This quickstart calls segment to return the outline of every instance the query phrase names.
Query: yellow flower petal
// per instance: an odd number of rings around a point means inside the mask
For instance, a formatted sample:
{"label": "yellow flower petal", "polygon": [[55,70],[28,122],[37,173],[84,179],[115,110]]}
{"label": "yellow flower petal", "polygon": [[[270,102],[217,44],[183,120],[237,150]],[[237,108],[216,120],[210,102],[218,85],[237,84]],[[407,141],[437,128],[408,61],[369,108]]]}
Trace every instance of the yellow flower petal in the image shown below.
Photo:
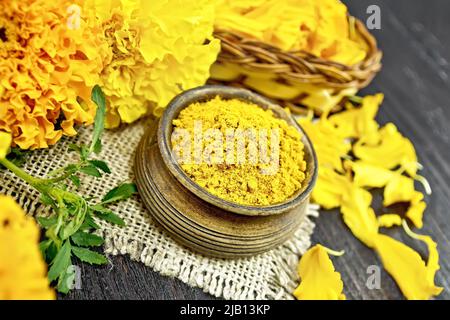
{"label": "yellow flower petal", "polygon": [[[406,216],[406,217],[410,219],[413,224],[419,229],[423,227],[423,215],[426,208],[426,203],[422,201],[415,202],[413,201],[407,211]],[[423,195],[419,193],[417,194],[420,194],[423,198]]]}
{"label": "yellow flower petal", "polygon": [[426,243],[428,247],[429,254],[427,264],[423,261],[419,254],[409,247],[398,241],[385,235],[379,234],[376,239],[376,243],[375,248],[379,255],[385,268],[394,279],[407,299],[421,300],[428,299],[441,293],[443,289],[434,284],[435,273],[439,270],[439,257],[436,243],[428,236],[413,234],[408,228],[407,233],[411,236]]}
{"label": "yellow flower petal", "polygon": [[350,182],[348,178],[338,173],[331,168],[323,167],[319,167],[318,177],[315,188],[313,190],[312,195],[313,201],[319,204],[326,209],[330,209],[335,208],[341,206],[342,202],[342,198],[345,193],[347,193],[350,187]]}
{"label": "yellow flower petal", "polygon": [[383,227],[388,228],[395,226],[399,226],[402,225],[402,217],[397,214],[383,214],[377,218],[379,227]]}
{"label": "yellow flower petal", "polygon": [[374,141],[373,137],[363,137],[354,144],[353,151],[356,157],[367,163],[376,165],[388,169],[392,169],[398,166],[402,166],[410,176],[414,177],[417,174],[418,164],[416,153],[414,147],[411,142],[400,134],[395,126],[391,122],[379,130],[379,141]]}
{"label": "yellow flower petal", "polygon": [[384,190],[384,198],[383,205],[386,206],[393,205],[391,204],[402,202],[410,202],[413,198],[417,196],[414,187],[414,180],[408,177],[399,174],[395,174],[390,180],[387,184]]}
{"label": "yellow flower petal", "polygon": [[371,208],[372,196],[369,192],[359,187],[353,186],[348,192],[343,195],[341,210],[345,224],[349,227],[355,237],[364,243],[369,247],[373,247],[375,238],[378,233],[378,222],[374,210]]}
{"label": "yellow flower petal", "polygon": [[6,158],[6,157],[9,152],[10,147],[12,142],[12,136],[11,134],[6,132],[0,131],[0,159],[2,159]]}
{"label": "yellow flower petal", "polygon": [[361,187],[376,188],[381,188],[385,186],[391,180],[395,173],[389,170],[372,164],[366,163],[362,161],[355,161],[357,162],[351,163],[351,167],[354,173],[354,181],[356,185]]}
{"label": "yellow flower petal", "polygon": [[342,161],[342,157],[346,156],[351,149],[351,144],[347,141],[345,141],[346,137],[325,119],[320,120],[319,122],[313,123],[311,119],[301,118],[298,121],[301,126],[305,130],[312,142],[317,155],[319,164],[324,166],[333,168],[340,172],[343,172]]}
{"label": "yellow flower petal", "polygon": [[255,39],[278,47],[285,51],[300,50],[306,51],[326,59],[350,65],[361,61],[367,56],[367,49],[363,42],[353,36],[349,31],[348,13],[345,5],[337,0],[256,0],[252,1],[244,0],[217,0],[216,5],[216,13],[215,26],[219,29],[232,31],[241,35]]}
{"label": "yellow flower petal", "polygon": [[55,299],[55,293],[50,287],[46,274],[47,268],[38,246],[40,233],[39,228],[32,217],[27,217],[20,206],[9,196],[0,195],[0,300],[35,299],[39,300],[44,299]]}
{"label": "yellow flower petal", "polygon": [[358,138],[365,137],[366,141],[374,141],[377,136],[379,126],[375,119],[375,117],[378,112],[379,107],[384,98],[384,94],[376,94],[378,95],[364,97],[362,102],[361,107],[345,111],[332,116],[329,119],[330,123],[334,125],[346,138]]}
{"label": "yellow flower petal", "polygon": [[119,126],[120,122],[130,123],[146,115],[159,116],[171,99],[184,90],[203,85],[210,76],[210,67],[215,61],[220,50],[220,41],[212,38],[214,17],[214,4],[208,0],[191,1],[187,0],[97,0],[95,1],[86,1],[86,7],[94,13],[105,36],[104,41],[109,44],[110,50],[100,77],[101,86],[108,98],[108,106],[106,126],[110,128]]}
{"label": "yellow flower petal", "polygon": [[[64,135],[74,135],[76,126],[93,123],[95,111],[95,104],[91,103],[89,94],[93,85],[100,83],[100,78],[106,53],[109,47],[87,10],[83,9],[82,1],[61,0],[49,1],[23,0],[25,1],[0,1],[0,27],[6,35],[0,42],[0,93],[0,130],[11,132],[13,136],[13,145],[25,149],[45,148],[55,143]],[[77,100],[78,96],[86,100],[86,108],[81,107]],[[79,10],[72,11],[68,8],[79,8],[80,17],[77,16]]]}
{"label": "yellow flower petal", "polygon": [[334,253],[321,245],[316,245],[308,250],[301,258],[298,268],[298,273],[302,282],[293,293],[296,298],[300,300],[345,300],[345,296],[343,293],[343,283],[340,274],[336,272],[328,253]]}

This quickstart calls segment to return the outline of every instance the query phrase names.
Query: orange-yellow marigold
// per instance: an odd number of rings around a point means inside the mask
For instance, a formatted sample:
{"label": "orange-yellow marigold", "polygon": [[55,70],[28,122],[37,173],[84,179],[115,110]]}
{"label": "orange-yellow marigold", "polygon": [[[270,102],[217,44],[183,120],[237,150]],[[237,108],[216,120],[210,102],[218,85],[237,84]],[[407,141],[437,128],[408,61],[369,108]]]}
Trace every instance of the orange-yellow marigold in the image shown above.
{"label": "orange-yellow marigold", "polygon": [[[82,15],[82,1],[64,0],[9,0],[0,2],[0,130],[12,132],[14,144],[23,149],[45,148],[55,143],[64,135],[76,135],[75,126],[92,122],[95,108],[89,101],[90,88],[99,82],[99,75],[103,67],[102,49],[106,46],[97,35],[98,31],[92,23]],[[85,103],[79,103],[78,96],[85,100]]]}
{"label": "orange-yellow marigold", "polygon": [[49,282],[46,276],[47,268],[38,246],[40,232],[38,227],[33,218],[27,217],[20,206],[10,197],[4,195],[0,195],[0,300],[33,299],[55,299],[55,292],[49,287]]}

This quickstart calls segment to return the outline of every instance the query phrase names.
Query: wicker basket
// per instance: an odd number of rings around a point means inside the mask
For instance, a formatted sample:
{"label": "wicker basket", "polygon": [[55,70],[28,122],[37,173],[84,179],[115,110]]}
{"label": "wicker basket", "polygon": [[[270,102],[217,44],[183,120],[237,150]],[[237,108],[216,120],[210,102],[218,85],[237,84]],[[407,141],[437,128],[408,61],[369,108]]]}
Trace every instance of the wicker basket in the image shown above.
{"label": "wicker basket", "polygon": [[[338,63],[328,61],[303,51],[293,51],[289,52],[283,51],[276,47],[235,34],[228,31],[215,30],[215,37],[221,40],[222,46],[221,52],[216,63],[212,69],[211,83],[226,83],[230,85],[249,88],[264,94],[286,106],[290,107],[295,113],[305,113],[306,101],[310,98],[311,90],[301,90],[306,87],[317,89],[319,99],[311,100],[321,104],[321,95],[334,105],[333,111],[339,110],[348,95],[354,95],[360,89],[368,85],[381,68],[382,53],[378,48],[375,38],[371,35],[361,21],[349,16],[349,26],[360,41],[365,41],[367,49],[367,55],[364,61],[352,66],[348,66]],[[261,90],[252,85],[250,79],[255,75],[270,77],[272,83],[268,90]],[[283,90],[293,92],[284,93],[280,96],[276,94],[275,84],[283,86]],[[319,114],[327,107],[323,106],[313,106],[314,111]],[[217,68],[222,68],[221,76],[217,78]],[[223,76],[224,72],[229,74]]]}

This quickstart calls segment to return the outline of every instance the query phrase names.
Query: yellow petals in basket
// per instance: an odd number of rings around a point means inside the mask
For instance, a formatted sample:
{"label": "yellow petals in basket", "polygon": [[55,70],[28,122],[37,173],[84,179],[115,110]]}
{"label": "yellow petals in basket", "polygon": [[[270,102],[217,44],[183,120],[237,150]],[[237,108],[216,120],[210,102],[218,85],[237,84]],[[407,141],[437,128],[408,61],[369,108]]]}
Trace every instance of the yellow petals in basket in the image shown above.
{"label": "yellow petals in basket", "polygon": [[361,22],[348,15],[347,8],[338,0],[218,0],[216,7],[215,36],[222,41],[222,49],[217,62],[212,66],[212,80],[250,88],[274,99],[296,111],[301,111],[303,107],[307,107],[319,113],[337,106],[347,96],[353,95],[361,88],[366,86],[380,69],[381,54],[374,39]]}

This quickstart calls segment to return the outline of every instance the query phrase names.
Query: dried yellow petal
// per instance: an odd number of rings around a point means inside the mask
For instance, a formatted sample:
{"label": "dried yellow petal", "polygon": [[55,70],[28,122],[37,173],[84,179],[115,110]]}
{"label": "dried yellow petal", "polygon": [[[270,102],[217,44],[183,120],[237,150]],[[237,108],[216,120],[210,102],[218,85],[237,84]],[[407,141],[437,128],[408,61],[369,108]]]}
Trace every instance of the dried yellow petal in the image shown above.
{"label": "dried yellow petal", "polygon": [[392,178],[395,173],[389,170],[372,164],[366,163],[362,161],[355,161],[357,162],[351,163],[351,167],[354,173],[354,181],[356,185],[362,187],[377,188],[381,188],[385,186]]}
{"label": "dried yellow petal", "polygon": [[395,174],[390,180],[387,184],[384,190],[384,198],[383,205],[386,206],[393,205],[391,204],[402,202],[410,202],[414,197],[416,192],[414,188],[414,180],[405,176],[399,174]]}
{"label": "dried yellow petal", "polygon": [[402,217],[397,214],[383,214],[377,218],[379,227],[383,227],[388,228],[395,226],[400,226],[402,223]]}
{"label": "dried yellow petal", "polygon": [[431,237],[422,235],[417,235],[413,233],[407,228],[406,224],[404,224],[407,233],[414,238],[422,241],[426,243],[428,247],[429,254],[427,263],[424,262],[418,253],[411,248],[396,240],[385,235],[380,234],[377,236],[375,248],[379,255],[385,268],[394,279],[407,299],[421,300],[430,298],[438,295],[444,290],[434,284],[435,273],[439,270],[439,257],[436,244]]}
{"label": "dried yellow petal", "polygon": [[340,174],[331,168],[323,167],[319,167],[318,177],[315,188],[313,190],[312,195],[313,201],[319,204],[326,209],[330,209],[335,208],[340,206],[342,202],[342,196],[346,193],[350,186],[350,181],[347,177]]}
{"label": "dried yellow petal", "polygon": [[317,155],[319,163],[323,168],[324,166],[333,168],[340,172],[343,172],[342,161],[342,157],[346,156],[351,149],[351,144],[347,141],[345,141],[346,137],[340,131],[327,121],[325,119],[318,121],[320,122],[313,123],[311,119],[305,118],[298,119],[298,121],[304,130],[305,130],[312,142]]}
{"label": "dried yellow petal", "polygon": [[405,176],[400,175],[396,173],[391,179],[386,186],[384,190],[384,200],[383,205],[388,206],[395,203],[404,202],[409,202],[410,206],[407,211],[406,215],[414,224],[418,228],[422,228],[423,224],[423,214],[426,207],[426,202],[422,201],[424,197],[422,193],[419,192],[414,189],[414,180]]}
{"label": "dried yellow petal", "polygon": [[378,233],[378,222],[374,210],[371,208],[372,196],[369,192],[361,188],[354,186],[351,187],[349,191],[344,194],[342,201],[341,210],[345,224],[349,227],[355,237],[364,243],[369,247],[373,247],[375,238]]}
{"label": "dried yellow petal", "polygon": [[328,254],[338,255],[343,254],[334,252],[318,244],[307,251],[301,258],[298,268],[298,273],[302,282],[293,293],[296,298],[300,300],[345,300],[345,296],[343,293],[343,283],[340,274],[336,272],[333,264]]}
{"label": "dried yellow petal", "polygon": [[329,120],[341,133],[343,135],[348,138],[358,138],[365,137],[366,141],[374,141],[377,137],[379,125],[375,120],[375,117],[384,98],[384,94],[376,94],[378,95],[364,97],[360,108],[356,108],[336,114],[330,117]]}
{"label": "dried yellow petal", "polygon": [[[426,203],[422,201],[417,201],[413,199],[413,200],[410,206],[407,211],[406,216],[406,217],[410,219],[417,228],[422,228],[423,226],[423,215],[426,208]],[[420,192],[416,192],[417,195],[423,196]]]}
{"label": "dried yellow petal", "polygon": [[368,138],[364,137],[356,142],[353,148],[353,152],[357,158],[367,163],[379,166],[388,169],[392,169],[401,166],[409,175],[413,177],[416,175],[418,168],[418,163],[415,150],[410,140],[401,135],[394,124],[390,123],[379,130],[379,134],[378,141],[374,141],[373,137]]}
{"label": "dried yellow petal", "polygon": [[0,159],[4,159],[7,155],[9,151],[12,141],[12,136],[11,134],[6,132],[0,131]]}

